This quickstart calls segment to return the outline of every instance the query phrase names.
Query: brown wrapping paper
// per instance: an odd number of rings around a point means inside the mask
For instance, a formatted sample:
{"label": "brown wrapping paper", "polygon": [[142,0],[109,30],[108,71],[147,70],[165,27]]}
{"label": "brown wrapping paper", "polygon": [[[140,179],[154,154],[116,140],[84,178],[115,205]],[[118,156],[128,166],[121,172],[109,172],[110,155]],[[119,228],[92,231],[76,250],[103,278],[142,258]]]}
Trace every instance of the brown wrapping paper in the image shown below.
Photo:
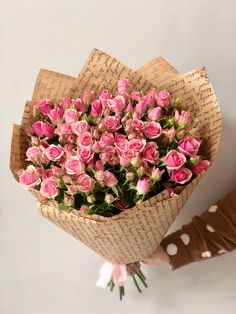
{"label": "brown wrapping paper", "polygon": [[[204,68],[200,68],[181,75],[166,61],[160,57],[155,59],[135,72],[101,51],[94,49],[77,78],[46,70],[40,70],[31,101],[26,103],[21,126],[14,125],[13,131],[10,164],[11,170],[16,179],[18,169],[25,166],[25,152],[27,148],[27,143],[23,135],[22,128],[33,122],[32,111],[32,105],[41,98],[59,99],[65,97],[79,97],[83,92],[92,90],[98,93],[105,87],[114,93],[116,89],[116,81],[121,78],[128,78],[132,89],[141,89],[146,90],[155,85],[158,89],[165,88],[175,96],[180,96],[185,108],[191,111],[195,124],[200,130],[200,134],[203,140],[201,153],[212,162],[216,155],[221,128],[221,117],[215,93]],[[90,216],[74,210],[69,213],[59,209],[54,201],[46,205],[38,205],[39,213],[85,244],[107,260],[117,263],[131,263],[142,260],[152,253],[167,232],[172,223],[202,177],[201,174],[182,190],[170,198],[163,192],[128,210],[112,217],[106,217],[95,215]],[[37,198],[41,197],[37,190],[31,190],[32,194]]]}

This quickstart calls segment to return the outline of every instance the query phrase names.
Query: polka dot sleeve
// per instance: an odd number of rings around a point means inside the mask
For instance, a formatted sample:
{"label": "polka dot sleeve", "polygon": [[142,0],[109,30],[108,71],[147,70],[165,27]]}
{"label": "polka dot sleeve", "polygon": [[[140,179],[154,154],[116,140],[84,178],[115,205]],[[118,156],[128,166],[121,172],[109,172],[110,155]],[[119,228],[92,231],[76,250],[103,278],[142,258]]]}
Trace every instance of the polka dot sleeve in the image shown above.
{"label": "polka dot sleeve", "polygon": [[196,261],[200,261],[221,255],[232,250],[236,249],[236,189],[212,206],[200,216],[194,216],[189,224],[183,225],[181,229],[165,237],[161,243],[162,248],[166,251],[170,259],[170,265],[173,270],[185,265]]}

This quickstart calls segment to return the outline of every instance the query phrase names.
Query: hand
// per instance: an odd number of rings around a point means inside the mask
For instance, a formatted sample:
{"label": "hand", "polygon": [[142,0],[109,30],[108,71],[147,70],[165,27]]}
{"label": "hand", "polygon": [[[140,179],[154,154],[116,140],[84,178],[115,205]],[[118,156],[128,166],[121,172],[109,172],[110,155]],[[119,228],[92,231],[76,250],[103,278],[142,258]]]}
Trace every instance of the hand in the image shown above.
{"label": "hand", "polygon": [[161,264],[170,262],[169,256],[168,255],[163,249],[163,248],[159,245],[155,251],[147,258],[142,261],[143,262],[146,264],[151,265],[159,265]]}

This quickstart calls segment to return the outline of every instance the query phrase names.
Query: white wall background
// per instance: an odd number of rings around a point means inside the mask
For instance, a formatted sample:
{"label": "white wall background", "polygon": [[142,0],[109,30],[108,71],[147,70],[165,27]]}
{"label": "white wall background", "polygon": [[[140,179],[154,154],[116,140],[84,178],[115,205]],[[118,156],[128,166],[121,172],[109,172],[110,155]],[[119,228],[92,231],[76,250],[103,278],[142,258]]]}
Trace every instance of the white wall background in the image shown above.
{"label": "white wall background", "polygon": [[236,1],[200,0],[148,0],[144,1],[132,0],[107,1],[83,0],[14,0],[0,0],[0,49],[1,101],[0,126],[1,148],[0,201],[1,205],[0,220],[0,314],[78,314],[129,313],[134,310],[136,314],[180,314],[211,314],[236,314],[236,252],[200,263],[190,265],[173,272],[167,265],[157,268],[142,267],[149,281],[149,288],[140,296],[131,283],[127,285],[127,296],[123,302],[119,302],[117,293],[112,293],[95,287],[99,267],[104,262],[101,258],[77,241],[38,215],[35,200],[15,182],[8,168],[11,131],[11,124],[20,122],[24,103],[31,95],[38,70],[42,67],[72,75],[77,75],[91,49],[96,46],[135,69],[158,55],[164,56],[183,73],[199,65],[206,65],[216,91],[221,107],[223,118],[223,131],[217,160],[199,185],[179,216],[171,230],[176,229],[189,220],[193,215],[202,211],[236,185],[236,108],[235,97],[236,75]]}

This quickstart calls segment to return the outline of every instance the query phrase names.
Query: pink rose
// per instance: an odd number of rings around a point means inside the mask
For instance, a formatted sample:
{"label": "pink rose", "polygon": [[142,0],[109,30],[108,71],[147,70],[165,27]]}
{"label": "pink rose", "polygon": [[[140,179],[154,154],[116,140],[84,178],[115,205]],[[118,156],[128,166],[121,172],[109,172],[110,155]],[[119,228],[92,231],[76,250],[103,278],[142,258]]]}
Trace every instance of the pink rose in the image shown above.
{"label": "pink rose", "polygon": [[41,161],[42,154],[42,150],[37,146],[32,146],[34,147],[29,147],[26,152],[26,155],[29,161],[31,161],[35,163],[40,163]]}
{"label": "pink rose", "polygon": [[179,110],[175,110],[175,116],[174,118],[178,125],[182,128],[183,128],[189,124],[190,120],[190,112],[182,110],[181,113],[181,114],[177,111]]}
{"label": "pink rose", "polygon": [[36,170],[34,166],[32,165],[31,165],[27,167],[27,169],[22,172],[19,176],[19,181],[22,186],[26,189],[28,189],[40,184],[41,181],[39,175]]}
{"label": "pink rose", "polygon": [[44,136],[44,131],[43,127],[44,123],[42,121],[39,121],[35,122],[32,126],[34,133],[40,137]]}
{"label": "pink rose", "polygon": [[180,184],[184,184],[190,180],[192,176],[192,172],[189,169],[185,168],[180,168],[180,169],[172,171],[171,174],[171,180],[175,182]]}
{"label": "pink rose", "polygon": [[140,101],[141,97],[141,96],[140,92],[131,92],[130,95],[130,99],[134,100],[138,102]]}
{"label": "pink rose", "polygon": [[78,175],[84,172],[85,168],[85,164],[77,157],[70,157],[65,163],[65,169],[67,173],[72,175],[74,174],[78,174]]}
{"label": "pink rose", "polygon": [[43,126],[43,132],[45,136],[49,138],[53,136],[54,134],[54,130],[53,126],[47,123],[44,123]]}
{"label": "pink rose", "polygon": [[71,103],[72,105],[72,100],[70,98],[66,98],[66,99],[61,100],[59,104],[62,109],[65,110],[70,107]]}
{"label": "pink rose", "polygon": [[150,139],[154,139],[159,137],[161,134],[162,128],[161,130],[161,125],[159,123],[152,121],[154,122],[146,122],[144,128],[144,132],[146,137]]}
{"label": "pink rose", "polygon": [[141,153],[143,150],[146,144],[146,140],[140,139],[133,139],[129,141],[127,145],[127,149],[135,152]]}
{"label": "pink rose", "polygon": [[80,98],[76,98],[78,99],[75,99],[73,103],[78,111],[81,112],[85,112],[86,110],[86,106],[82,101]]}
{"label": "pink rose", "polygon": [[88,175],[86,174],[81,174],[78,178],[77,183],[78,181],[79,189],[80,191],[84,193],[89,193],[93,190],[95,181]]}
{"label": "pink rose", "polygon": [[118,130],[121,126],[120,123],[120,119],[118,117],[114,116],[107,116],[102,124],[102,125],[107,131],[114,132]]}
{"label": "pink rose", "polygon": [[126,106],[124,111],[127,112],[133,112],[133,107],[131,103],[128,103],[127,106]]}
{"label": "pink rose", "polygon": [[101,95],[100,93],[99,100],[104,104],[106,104],[107,101],[112,98],[112,96],[107,89],[103,89],[105,90],[102,90]]}
{"label": "pink rose", "polygon": [[106,132],[102,134],[99,142],[100,146],[100,147],[104,148],[106,146],[113,146],[114,142],[114,137],[113,133],[108,133]]}
{"label": "pink rose", "polygon": [[90,133],[89,132],[86,132],[82,133],[82,134],[78,136],[77,141],[78,144],[84,146],[90,146],[92,143],[92,137]]}
{"label": "pink rose", "polygon": [[74,205],[74,198],[73,197],[66,194],[64,194],[64,200],[63,200],[65,205],[69,206],[69,207]]}
{"label": "pink rose", "polygon": [[84,147],[80,148],[78,148],[77,151],[80,158],[80,159],[86,163],[87,163],[92,160],[92,159],[94,155],[94,153],[90,150]]}
{"label": "pink rose", "polygon": [[142,152],[142,156],[150,163],[152,164],[156,164],[158,162],[159,158],[159,153],[157,149],[157,144],[154,142],[148,142]]}
{"label": "pink rose", "polygon": [[71,185],[67,187],[67,192],[71,195],[73,195],[77,193],[78,191],[78,186],[74,184]]}
{"label": "pink rose", "polygon": [[128,90],[129,86],[129,82],[128,79],[120,79],[119,81],[118,79],[117,85],[117,89],[119,94],[126,94]]}
{"label": "pink rose", "polygon": [[141,115],[146,112],[148,107],[147,103],[142,100],[138,100],[140,101],[136,104],[135,109],[136,112]]}
{"label": "pink rose", "polygon": [[43,197],[50,198],[55,198],[59,193],[59,191],[57,187],[57,181],[52,178],[48,178],[44,180],[43,180],[41,184],[40,192]]}
{"label": "pink rose", "polygon": [[161,109],[160,107],[156,107],[152,109],[148,114],[148,118],[155,121],[159,120],[161,116]]}
{"label": "pink rose", "polygon": [[115,200],[114,196],[111,194],[106,194],[105,197],[105,202],[109,204],[113,203]]}
{"label": "pink rose", "polygon": [[83,205],[81,206],[79,211],[83,213],[87,212],[89,209],[90,208],[86,205]]}
{"label": "pink rose", "polygon": [[115,133],[115,144],[114,144],[117,149],[122,152],[126,147],[128,142],[128,141],[125,135],[119,133]]}
{"label": "pink rose", "polygon": [[186,157],[181,153],[180,153],[175,150],[170,150],[172,151],[169,151],[165,158],[166,164],[166,168],[169,170],[176,170],[182,167],[186,161]]}
{"label": "pink rose", "polygon": [[66,109],[64,113],[64,116],[63,116],[65,120],[66,123],[71,124],[77,121],[78,121],[79,116],[79,112],[77,110],[73,109]]}
{"label": "pink rose", "polygon": [[171,97],[169,93],[165,90],[160,91],[157,95],[156,100],[157,100],[157,104],[161,107],[168,107],[170,105],[171,101]]}
{"label": "pink rose", "polygon": [[51,109],[48,114],[48,115],[52,123],[57,123],[61,120],[62,120],[64,112],[64,110],[62,108],[58,107],[59,108]]}
{"label": "pink rose", "polygon": [[45,123],[41,121],[36,121],[32,126],[34,133],[40,137],[44,136],[48,137],[52,137],[54,134],[54,127],[53,129],[52,125]]}
{"label": "pink rose", "polygon": [[87,105],[90,105],[92,101],[93,102],[95,99],[95,93],[92,91],[84,93],[83,97],[82,98],[83,103]]}
{"label": "pink rose", "polygon": [[48,159],[53,161],[57,161],[60,160],[60,159],[64,153],[63,148],[61,146],[57,146],[53,144],[52,144],[47,148],[45,149],[45,153]]}
{"label": "pink rose", "polygon": [[53,176],[53,171],[50,169],[46,169],[43,174],[42,176],[43,180],[50,178]]}
{"label": "pink rose", "polygon": [[97,160],[95,163],[95,167],[96,171],[103,170],[104,170],[104,166],[102,161],[101,160]]}
{"label": "pink rose", "polygon": [[112,187],[116,185],[118,182],[118,181],[114,174],[111,172],[107,170],[107,171],[104,172],[104,182],[108,187]]}
{"label": "pink rose", "polygon": [[103,170],[98,170],[95,174],[95,176],[96,180],[100,181],[104,181],[105,177],[104,172]]}
{"label": "pink rose", "polygon": [[98,100],[96,100],[92,102],[91,107],[91,115],[95,117],[97,117],[101,116],[103,108],[102,103]]}
{"label": "pink rose", "polygon": [[151,93],[148,94],[144,96],[143,95],[143,100],[144,102],[149,108],[154,106],[155,102],[155,98],[153,94]]}
{"label": "pink rose", "polygon": [[186,138],[180,141],[178,147],[178,148],[183,154],[191,156],[192,155],[196,155],[199,149],[201,143],[194,138],[190,137],[186,137]]}
{"label": "pink rose", "polygon": [[38,109],[42,115],[46,116],[49,112],[50,111],[52,106],[52,102],[48,99],[43,99],[41,100],[37,103],[36,104],[34,107],[34,109]]}
{"label": "pink rose", "polygon": [[154,181],[159,181],[161,177],[162,173],[159,168],[153,168],[152,171],[151,176]]}
{"label": "pink rose", "polygon": [[62,123],[64,124],[59,124],[56,129],[55,132],[57,134],[61,137],[63,138],[63,136],[68,136],[71,132],[71,125],[67,123]]}
{"label": "pink rose", "polygon": [[138,180],[137,184],[137,188],[138,194],[142,195],[147,193],[149,189],[150,185],[150,179],[146,176]]}
{"label": "pink rose", "polygon": [[210,162],[207,160],[202,160],[200,161],[196,164],[193,166],[192,171],[194,175],[198,175],[202,173],[208,169],[210,165]]}
{"label": "pink rose", "polygon": [[62,168],[58,167],[54,165],[52,165],[51,168],[52,172],[52,176],[60,176],[62,173]]}
{"label": "pink rose", "polygon": [[80,135],[89,130],[89,126],[87,122],[88,121],[76,121],[78,122],[74,122],[72,125],[72,130],[75,134],[79,136]]}
{"label": "pink rose", "polygon": [[138,119],[132,119],[132,121],[131,119],[129,123],[130,125],[130,129],[131,127],[130,131],[133,132],[133,131],[138,133],[141,134],[144,128],[144,122],[142,120]]}
{"label": "pink rose", "polygon": [[119,112],[123,110],[124,110],[125,106],[125,98],[122,96],[119,95],[114,98],[110,100],[109,100],[108,104],[109,103],[111,109],[115,112]]}
{"label": "pink rose", "polygon": [[120,163],[120,165],[124,167],[128,167],[130,166],[132,161],[135,156],[135,152],[133,150],[129,149],[125,149],[119,157]]}
{"label": "pink rose", "polygon": [[103,150],[103,151],[100,155],[100,159],[104,162],[106,162],[112,165],[114,165],[118,164],[119,161],[116,149],[112,146],[106,146]]}

